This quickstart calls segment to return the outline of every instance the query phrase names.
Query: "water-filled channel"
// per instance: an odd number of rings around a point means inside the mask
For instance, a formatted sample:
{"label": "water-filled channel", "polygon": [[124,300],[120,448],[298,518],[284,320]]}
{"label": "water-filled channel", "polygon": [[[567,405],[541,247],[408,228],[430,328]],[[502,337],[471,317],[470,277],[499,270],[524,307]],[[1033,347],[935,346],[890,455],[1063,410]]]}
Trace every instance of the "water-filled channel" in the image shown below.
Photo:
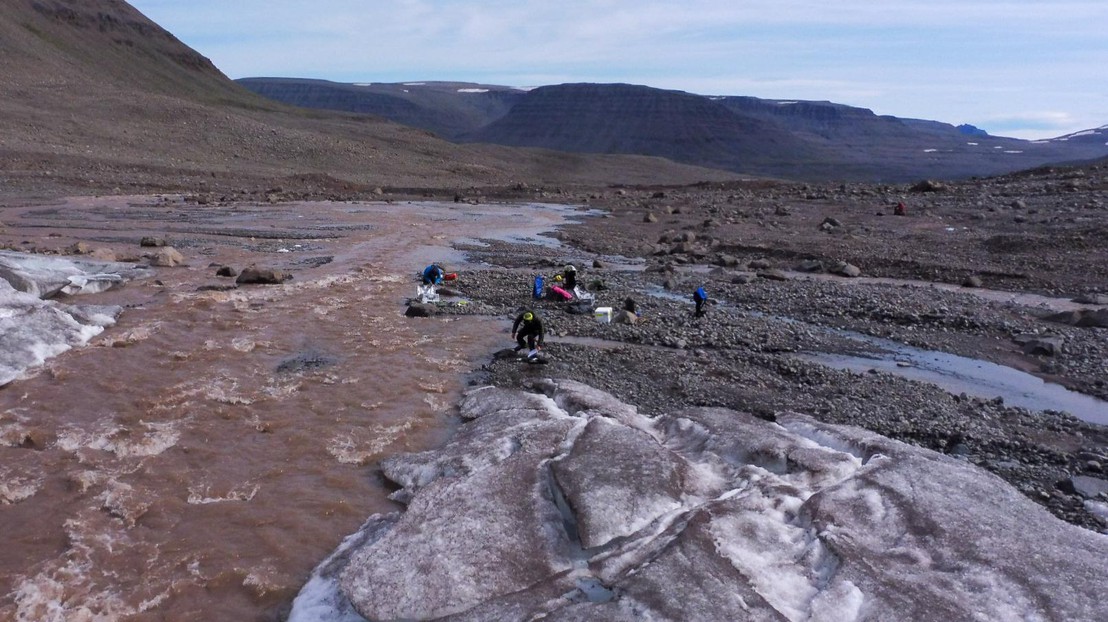
{"label": "water-filled channel", "polygon": [[[455,238],[537,235],[570,217],[573,208],[540,205],[368,204],[324,203],[203,208],[172,199],[78,199],[54,206],[3,209],[3,219],[11,234],[34,235],[61,248],[77,240],[137,253],[141,236],[163,236],[187,257],[187,266],[159,269],[155,277],[82,298],[83,303],[125,306],[118,323],[84,347],[51,360],[36,374],[0,389],[0,518],[5,540],[0,562],[0,620],[277,620],[315,565],[372,513],[396,510],[373,466],[385,454],[431,448],[448,436],[466,370],[508,340],[506,318],[406,319],[402,303],[416,292],[415,274],[433,260],[465,275],[466,264],[450,244]],[[289,270],[295,278],[281,285],[221,289],[232,281],[215,277],[216,264],[241,268],[251,264]]]}

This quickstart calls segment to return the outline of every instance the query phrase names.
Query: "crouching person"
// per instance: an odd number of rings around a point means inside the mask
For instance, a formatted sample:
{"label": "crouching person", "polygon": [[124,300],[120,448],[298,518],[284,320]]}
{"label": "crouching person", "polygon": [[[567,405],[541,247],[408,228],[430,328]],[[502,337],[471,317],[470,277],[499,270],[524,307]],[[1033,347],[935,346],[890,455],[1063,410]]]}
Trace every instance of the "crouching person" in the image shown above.
{"label": "crouching person", "polygon": [[512,336],[517,342],[516,352],[528,347],[528,358],[537,358],[539,349],[544,345],[544,328],[541,320],[535,312],[528,310],[520,314],[515,320],[512,327]]}

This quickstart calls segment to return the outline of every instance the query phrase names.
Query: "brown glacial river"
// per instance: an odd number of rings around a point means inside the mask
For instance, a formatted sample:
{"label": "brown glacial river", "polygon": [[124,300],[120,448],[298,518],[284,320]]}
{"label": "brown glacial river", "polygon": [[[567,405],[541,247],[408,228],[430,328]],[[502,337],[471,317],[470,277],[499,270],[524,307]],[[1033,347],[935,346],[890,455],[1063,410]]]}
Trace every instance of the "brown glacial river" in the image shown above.
{"label": "brown glacial river", "polygon": [[[55,357],[33,376],[0,389],[0,620],[68,621],[135,620],[279,620],[314,566],[372,513],[396,510],[374,465],[390,453],[427,449],[441,443],[450,432],[465,373],[507,342],[508,318],[405,319],[403,303],[416,292],[415,275],[430,261],[445,261],[448,271],[466,272],[462,256],[450,248],[452,239],[534,235],[564,221],[573,210],[554,206],[334,203],[217,207],[187,205],[174,197],[77,199],[56,205],[0,208],[1,241],[64,248],[76,240],[137,255],[142,235],[162,236],[187,257],[187,267],[159,268],[156,277],[66,302],[124,305],[119,321],[84,348]],[[246,286],[226,291],[197,291],[200,286],[232,283],[216,277],[214,264],[290,269],[295,279],[278,286]]]}

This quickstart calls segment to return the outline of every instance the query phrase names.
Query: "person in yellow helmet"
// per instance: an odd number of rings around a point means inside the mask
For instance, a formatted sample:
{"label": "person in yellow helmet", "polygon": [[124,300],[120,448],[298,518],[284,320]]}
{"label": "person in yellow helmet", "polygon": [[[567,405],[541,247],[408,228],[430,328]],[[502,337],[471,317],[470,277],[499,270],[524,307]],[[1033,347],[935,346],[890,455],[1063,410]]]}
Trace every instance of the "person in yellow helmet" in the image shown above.
{"label": "person in yellow helmet", "polygon": [[521,313],[515,320],[512,327],[511,335],[517,342],[516,352],[525,348],[529,349],[528,358],[536,358],[539,350],[544,345],[544,328],[541,320],[535,311],[528,310]]}

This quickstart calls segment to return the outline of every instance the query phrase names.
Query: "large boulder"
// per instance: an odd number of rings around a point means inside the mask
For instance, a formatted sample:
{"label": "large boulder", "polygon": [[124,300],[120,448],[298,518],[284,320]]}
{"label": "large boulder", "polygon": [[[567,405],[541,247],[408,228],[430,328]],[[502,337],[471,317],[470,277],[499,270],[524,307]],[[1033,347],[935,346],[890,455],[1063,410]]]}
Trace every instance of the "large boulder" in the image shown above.
{"label": "large boulder", "polygon": [[236,279],[236,284],[281,284],[291,279],[292,275],[284,271],[266,268],[259,268],[255,266],[251,266],[243,269]]}
{"label": "large boulder", "polygon": [[183,264],[185,260],[183,255],[171,246],[159,247],[156,251],[143,255],[148,259],[150,266],[161,267],[175,267]]}

